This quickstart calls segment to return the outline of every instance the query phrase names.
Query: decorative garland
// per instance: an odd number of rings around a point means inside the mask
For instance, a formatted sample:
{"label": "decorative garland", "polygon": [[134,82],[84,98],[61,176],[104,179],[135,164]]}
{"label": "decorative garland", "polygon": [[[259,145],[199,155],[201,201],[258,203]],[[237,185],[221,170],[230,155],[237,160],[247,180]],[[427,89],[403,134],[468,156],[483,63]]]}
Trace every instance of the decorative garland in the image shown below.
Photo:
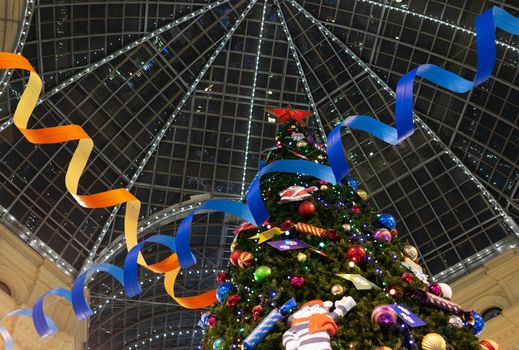
{"label": "decorative garland", "polygon": [[[239,217],[258,227],[270,216],[261,198],[259,181],[262,175],[274,172],[306,174],[336,184],[346,177],[349,167],[343,149],[340,132],[343,126],[365,131],[393,146],[413,134],[414,128],[412,113],[413,105],[413,84],[416,76],[424,78],[450,91],[464,93],[488,80],[494,67],[496,58],[495,31],[496,27],[519,36],[519,19],[500,8],[494,7],[476,17],[476,41],[478,65],[474,81],[469,81],[453,73],[431,64],[422,65],[403,76],[398,83],[396,93],[396,129],[369,116],[359,115],[348,117],[329,134],[327,145],[330,167],[303,160],[280,160],[261,168],[249,187],[246,199],[247,204],[222,200],[209,200],[181,221],[176,237],[156,235],[137,243],[137,223],[141,202],[125,189],[120,188],[89,195],[78,195],[78,184],[93,147],[93,141],[79,125],[70,125],[27,130],[28,120],[36,106],[43,82],[26,58],[15,54],[0,52],[0,69],[23,69],[30,73],[29,80],[14,113],[14,123],[31,144],[50,144],[71,141],[79,141],[66,173],[65,181],[67,189],[81,206],[88,208],[104,208],[126,203],[124,227],[128,252],[123,269],[111,264],[96,265],[77,277],[71,289],[58,288],[48,291],[37,300],[32,310],[24,309],[16,310],[2,317],[24,316],[31,317],[38,334],[44,338],[56,332],[56,326],[43,310],[43,301],[48,294],[62,297],[70,302],[78,319],[85,319],[93,314],[84,296],[86,278],[94,272],[107,272],[123,285],[128,296],[132,297],[142,292],[138,280],[138,264],[158,273],[165,273],[164,286],[169,295],[183,307],[194,309],[208,306],[216,302],[216,293],[214,289],[197,296],[184,298],[176,297],[174,291],[175,280],[181,268],[188,268],[197,262],[190,249],[190,229],[193,217],[197,212],[211,210],[222,211]],[[145,243],[158,243],[173,251],[169,257],[156,264],[147,265],[140,251]],[[0,326],[0,334],[4,339],[5,349],[11,350],[13,346],[12,337],[6,329]]]}

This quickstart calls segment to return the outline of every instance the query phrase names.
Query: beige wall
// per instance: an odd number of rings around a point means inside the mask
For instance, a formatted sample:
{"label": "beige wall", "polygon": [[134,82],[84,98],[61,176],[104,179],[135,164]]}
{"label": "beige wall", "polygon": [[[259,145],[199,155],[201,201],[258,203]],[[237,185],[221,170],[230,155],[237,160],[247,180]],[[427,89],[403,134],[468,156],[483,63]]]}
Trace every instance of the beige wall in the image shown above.
{"label": "beige wall", "polygon": [[0,0],[0,51],[6,51],[10,52],[14,50],[17,38],[18,30],[20,28],[20,24],[25,6],[25,0]]}
{"label": "beige wall", "polygon": [[486,322],[485,327],[479,339],[492,339],[498,343],[502,350],[519,350],[519,253],[516,249],[512,249],[490,260],[479,269],[451,284],[453,291],[453,300],[464,307],[473,309],[481,314],[486,310],[493,307],[498,307],[503,310],[503,314]]}
{"label": "beige wall", "polygon": [[[11,297],[0,289],[0,317],[13,310],[20,308],[31,308],[36,299],[47,290],[58,287],[70,288],[72,280],[55,267],[54,264],[42,257],[26,244],[13,234],[4,226],[0,224],[0,281],[6,284],[11,289]],[[12,334],[15,344],[15,349],[34,350],[67,350],[80,349],[87,338],[88,321],[78,321],[75,317],[71,307],[66,300],[51,296],[46,299],[45,308],[46,313],[54,320],[58,328],[58,332],[47,339],[43,339],[38,336],[31,321],[26,317],[15,317],[1,321],[0,324],[6,327]],[[3,342],[0,337],[0,349],[3,349]]]}

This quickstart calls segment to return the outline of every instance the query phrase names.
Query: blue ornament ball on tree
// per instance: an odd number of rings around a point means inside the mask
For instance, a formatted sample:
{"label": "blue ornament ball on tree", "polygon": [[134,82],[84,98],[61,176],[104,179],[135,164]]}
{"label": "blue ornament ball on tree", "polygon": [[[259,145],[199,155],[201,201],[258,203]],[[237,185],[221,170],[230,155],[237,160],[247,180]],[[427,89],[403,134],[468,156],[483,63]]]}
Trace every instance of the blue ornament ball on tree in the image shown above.
{"label": "blue ornament ball on tree", "polygon": [[222,303],[224,302],[227,296],[232,289],[232,284],[229,282],[224,282],[217,287],[216,292],[216,297],[219,302]]}
{"label": "blue ornament ball on tree", "polygon": [[387,214],[382,214],[378,217],[378,221],[381,225],[390,230],[394,230],[392,229],[396,228],[396,219],[390,214],[389,214],[385,213]]}
{"label": "blue ornament ball on tree", "polygon": [[479,335],[482,331],[484,327],[484,320],[480,314],[474,311],[471,312],[471,316],[470,318],[466,323],[469,328],[473,329],[475,336]]}
{"label": "blue ornament ball on tree", "polygon": [[212,349],[215,350],[221,350],[225,349],[225,339],[223,338],[218,338],[213,342],[212,347]]}

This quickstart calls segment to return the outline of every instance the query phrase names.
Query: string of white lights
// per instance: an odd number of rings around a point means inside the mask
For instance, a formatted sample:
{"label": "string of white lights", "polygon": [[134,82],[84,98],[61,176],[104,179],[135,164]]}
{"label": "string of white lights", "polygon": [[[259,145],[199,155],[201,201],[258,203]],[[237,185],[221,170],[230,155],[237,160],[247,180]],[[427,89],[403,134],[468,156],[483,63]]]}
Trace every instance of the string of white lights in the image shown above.
{"label": "string of white lights", "polygon": [[[184,329],[186,330],[182,330],[174,332],[167,332],[155,334],[155,335],[144,340],[140,340],[132,345],[128,347],[128,350],[136,349],[141,345],[146,345],[148,342],[150,346],[154,341],[157,341],[162,338],[163,339],[168,337],[169,336],[181,336],[190,335],[194,336],[194,335],[199,333],[201,334],[205,334],[205,330],[189,329]],[[201,349],[200,345],[198,348]]]}
{"label": "string of white lights", "polygon": [[[224,37],[220,41],[220,43],[208,60],[184,95],[175,109],[161,129],[150,144],[146,147],[148,150],[139,164],[137,169],[131,178],[125,189],[129,190],[132,188],[147,163],[177,116],[191,95],[195,90],[201,80],[218,55],[224,48],[229,40],[255,3],[258,0],[252,0],[246,7]],[[82,271],[86,270],[91,265],[99,247],[110,227],[121,205],[117,205],[112,211],[94,245],[89,254],[89,256],[84,265]]]}
{"label": "string of white lights", "polygon": [[[456,164],[481,191],[485,198],[502,219],[504,223],[512,233],[519,237],[519,227],[515,221],[505,211],[494,197],[479,180],[472,173],[458,157],[441,140],[432,129],[427,126],[414,112],[413,115],[414,122],[418,124],[431,138],[435,142],[439,144],[444,149],[444,153],[450,157]],[[336,43],[369,74],[371,78],[379,84],[390,96],[395,97],[395,92],[367,65],[339,39],[318,20],[298,3],[293,0],[288,0],[291,5],[318,27],[322,33]],[[453,271],[466,268],[463,263],[459,263],[454,267],[452,267]],[[492,246],[487,249],[498,251],[498,247]],[[512,249],[516,246],[508,246]],[[503,248],[501,246],[499,250]]]}
{"label": "string of white lights", "polygon": [[[25,5],[24,14],[21,27],[18,34],[18,38],[16,42],[16,45],[12,53],[21,54],[25,44],[27,37],[29,31],[30,25],[34,11],[34,7],[35,3],[34,0],[28,0]],[[12,75],[13,69],[8,69],[10,70],[5,70],[0,79],[0,95],[2,95],[4,90],[7,86],[8,82]]]}
{"label": "string of white lights", "polygon": [[[360,0],[363,2],[371,4],[380,7],[396,11],[421,18],[429,20],[442,25],[448,26],[454,29],[459,30],[472,35],[476,37],[476,33],[473,31],[464,27],[459,26],[454,23],[422,14],[411,11],[404,8],[390,5],[370,0]],[[501,46],[505,47],[516,52],[519,52],[519,48],[516,47],[498,40],[497,39],[496,43]]]}
{"label": "string of white lights", "polygon": [[325,131],[314,100],[304,72],[298,55],[290,33],[282,12],[281,7],[278,1],[279,0],[275,0],[277,8],[278,17],[282,25],[283,30],[286,36],[293,59],[295,60],[297,69],[301,79],[311,107],[319,127],[323,140],[326,142],[327,139]]}
{"label": "string of white lights", "polygon": [[244,164],[243,168],[241,190],[240,194],[243,199],[245,192],[245,186],[247,169],[248,161],[248,156],[250,144],[250,137],[252,124],[254,105],[255,96],[260,57],[261,57],[261,49],[263,38],[263,34],[267,2],[268,1],[264,0],[258,40],[258,45],[256,58],[255,63],[255,69],[254,73],[252,89],[249,110],[249,116],[247,130],[246,143],[244,159]]}
{"label": "string of white lights", "polygon": [[[228,2],[230,0],[218,0],[218,1],[205,5],[198,9],[161,27],[138,39],[115,52],[95,63],[91,64],[86,68],[61,83],[40,97],[38,101],[38,105],[52,96],[96,69],[109,62],[119,56],[157,36],[162,33],[187,21],[193,19],[197,16],[201,15],[210,10],[214,9],[216,7]],[[0,132],[2,131],[13,123],[13,119],[11,118],[0,125]],[[7,86],[7,81],[3,84]]]}

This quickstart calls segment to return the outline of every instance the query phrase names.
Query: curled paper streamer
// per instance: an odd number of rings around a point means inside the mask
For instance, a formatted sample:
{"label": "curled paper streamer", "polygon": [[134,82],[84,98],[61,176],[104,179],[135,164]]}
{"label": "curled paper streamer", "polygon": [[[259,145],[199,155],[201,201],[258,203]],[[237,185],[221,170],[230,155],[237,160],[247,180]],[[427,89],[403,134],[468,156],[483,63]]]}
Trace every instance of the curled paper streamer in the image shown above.
{"label": "curled paper streamer", "polygon": [[[476,18],[476,40],[478,64],[474,81],[469,81],[453,73],[431,64],[422,65],[403,76],[398,83],[396,93],[396,127],[394,128],[369,116],[358,115],[348,117],[329,134],[327,145],[330,167],[304,160],[281,160],[262,167],[250,185],[246,199],[247,204],[220,200],[210,200],[182,220],[177,231],[175,243],[176,252],[159,263],[148,265],[140,253],[140,248],[135,251],[132,256],[139,264],[153,271],[165,274],[165,288],[175,301],[186,308],[199,308],[211,305],[216,301],[216,292],[212,290],[197,296],[186,298],[176,297],[174,291],[175,280],[181,268],[186,268],[195,264],[196,260],[190,249],[190,229],[193,216],[201,210],[212,210],[221,211],[235,215],[257,226],[268,218],[269,214],[262,200],[259,189],[260,176],[274,172],[284,172],[309,175],[333,184],[338,183],[348,174],[349,168],[343,149],[340,133],[343,126],[365,131],[386,142],[394,145],[411,135],[414,130],[412,114],[413,100],[413,84],[416,76],[426,79],[450,91],[463,93],[483,83],[490,77],[496,60],[495,31],[496,27],[513,34],[519,34],[519,20],[504,10],[494,6]],[[36,105],[41,89],[42,83],[40,78],[27,60],[21,56],[9,53],[0,53],[0,69],[23,69],[30,73],[29,80],[14,114],[14,124],[31,143],[44,144],[79,141],[70,163],[65,178],[66,187],[79,204],[88,208],[104,208],[126,203],[125,224],[125,236],[127,247],[130,253],[134,247],[139,246],[137,238],[137,223],[141,202],[125,189],[119,188],[95,194],[83,195],[78,193],[78,183],[93,148],[93,141],[79,125],[70,125],[51,127],[40,129],[27,129],[28,121]],[[63,290],[52,290],[42,296],[42,302],[35,305],[32,316],[39,335],[48,335],[54,331],[43,314],[43,298],[47,295],[57,295],[68,299],[69,295]],[[5,328],[0,328],[0,334],[4,339],[7,349],[12,349],[12,342]],[[75,299],[69,296],[73,306]],[[87,317],[88,312],[79,315]],[[130,289],[135,294],[137,290]]]}

